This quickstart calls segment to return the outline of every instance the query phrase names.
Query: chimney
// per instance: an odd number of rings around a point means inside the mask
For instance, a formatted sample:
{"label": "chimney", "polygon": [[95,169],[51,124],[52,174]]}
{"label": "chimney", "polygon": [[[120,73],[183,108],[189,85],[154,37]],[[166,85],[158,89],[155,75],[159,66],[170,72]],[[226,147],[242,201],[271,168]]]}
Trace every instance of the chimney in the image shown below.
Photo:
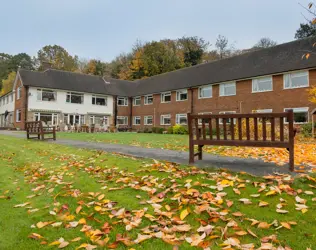
{"label": "chimney", "polygon": [[43,61],[41,64],[42,70],[45,71],[49,69],[52,69],[52,63],[47,61]]}

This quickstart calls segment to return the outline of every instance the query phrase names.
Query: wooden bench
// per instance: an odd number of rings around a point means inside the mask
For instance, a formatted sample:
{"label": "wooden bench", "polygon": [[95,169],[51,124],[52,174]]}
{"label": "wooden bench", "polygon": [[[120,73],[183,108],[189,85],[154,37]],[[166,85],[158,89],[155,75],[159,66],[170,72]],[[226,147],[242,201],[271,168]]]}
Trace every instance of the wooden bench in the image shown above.
{"label": "wooden bench", "polygon": [[[27,139],[40,139],[38,140],[51,139],[56,140],[56,131],[55,127],[44,127],[41,121],[36,121],[32,122],[26,122],[26,127]],[[52,134],[53,136],[54,137],[45,138],[45,135]],[[36,137],[32,137],[29,135],[36,135]]]}
{"label": "wooden bench", "polygon": [[[189,163],[194,163],[195,156],[198,156],[198,160],[202,160],[202,149],[204,145],[231,146],[267,147],[284,148],[288,149],[289,153],[289,167],[291,171],[294,171],[294,139],[296,131],[294,129],[294,117],[293,110],[281,113],[262,113],[240,114],[198,115],[188,113],[189,141]],[[198,152],[194,153],[194,146],[198,145]],[[285,124],[285,119],[287,120],[287,124]],[[207,130],[209,131],[209,135],[207,135]]]}

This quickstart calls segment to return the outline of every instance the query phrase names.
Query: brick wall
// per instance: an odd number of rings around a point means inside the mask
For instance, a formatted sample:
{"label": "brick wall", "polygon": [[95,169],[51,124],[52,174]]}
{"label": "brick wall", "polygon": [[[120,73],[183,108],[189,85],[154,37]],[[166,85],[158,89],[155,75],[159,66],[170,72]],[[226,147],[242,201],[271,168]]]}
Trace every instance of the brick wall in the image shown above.
{"label": "brick wall", "polygon": [[[254,110],[261,109],[271,109],[275,112],[283,112],[284,108],[309,107],[310,112],[311,111],[316,108],[316,105],[308,101],[308,88],[287,89],[283,89],[283,75],[275,75],[273,78],[273,91],[266,92],[252,93],[252,80],[244,80],[236,82],[236,95],[219,97],[219,85],[213,85],[213,98],[199,99],[198,96],[198,88],[193,88],[193,109],[192,113],[212,112],[213,114],[217,114],[222,111],[235,111],[238,113],[250,113]],[[132,116],[141,116],[141,125],[137,126],[133,125],[134,130],[150,127],[144,125],[144,116],[151,115],[154,117],[154,126],[159,127],[169,127],[160,125],[160,115],[165,114],[171,114],[171,125],[175,125],[176,114],[180,114],[190,112],[191,108],[191,90],[188,88],[188,99],[185,101],[176,101],[176,91],[172,91],[172,95],[171,102],[167,103],[161,103],[161,94],[154,94],[154,101],[152,105],[144,105],[144,96],[141,97],[141,106],[132,106]],[[316,86],[316,70],[309,70],[309,82],[310,86]],[[122,107],[118,106],[118,115],[122,115],[129,116],[130,107]]]}
{"label": "brick wall", "polygon": [[[25,129],[25,123],[27,116],[27,99],[28,93],[27,88],[25,88],[22,84],[20,79],[18,79],[14,90],[16,94],[15,95],[15,99],[14,118],[14,125],[16,128]],[[21,118],[20,122],[17,122],[16,120],[17,110],[21,110]],[[17,99],[17,90],[20,86],[21,88],[21,94],[19,99]]]}

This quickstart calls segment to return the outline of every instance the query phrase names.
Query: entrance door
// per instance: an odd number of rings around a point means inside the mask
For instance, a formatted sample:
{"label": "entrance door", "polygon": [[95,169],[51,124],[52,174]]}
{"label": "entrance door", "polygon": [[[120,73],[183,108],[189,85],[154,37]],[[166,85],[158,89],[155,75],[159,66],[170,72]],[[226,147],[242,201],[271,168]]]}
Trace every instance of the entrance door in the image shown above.
{"label": "entrance door", "polygon": [[74,125],[74,116],[73,115],[69,115],[69,124]]}
{"label": "entrance door", "polygon": [[76,115],[74,116],[75,118],[75,124],[78,124],[76,125],[80,124],[80,115]]}

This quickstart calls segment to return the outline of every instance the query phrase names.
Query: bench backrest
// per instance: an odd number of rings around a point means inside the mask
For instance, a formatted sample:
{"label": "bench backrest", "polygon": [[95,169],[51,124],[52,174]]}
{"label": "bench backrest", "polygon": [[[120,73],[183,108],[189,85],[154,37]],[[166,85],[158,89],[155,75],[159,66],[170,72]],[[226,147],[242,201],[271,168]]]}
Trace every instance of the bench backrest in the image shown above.
{"label": "bench backrest", "polygon": [[26,131],[29,133],[39,133],[43,131],[42,121],[34,121],[32,122],[26,122]]}
{"label": "bench backrest", "polygon": [[295,133],[293,125],[294,121],[294,117],[293,110],[281,113],[262,113],[240,114],[224,114],[214,115],[210,114],[206,115],[200,115],[188,114],[188,119],[190,144],[199,145],[212,145],[235,146],[275,147],[288,148],[292,145],[294,145],[294,139]]}

